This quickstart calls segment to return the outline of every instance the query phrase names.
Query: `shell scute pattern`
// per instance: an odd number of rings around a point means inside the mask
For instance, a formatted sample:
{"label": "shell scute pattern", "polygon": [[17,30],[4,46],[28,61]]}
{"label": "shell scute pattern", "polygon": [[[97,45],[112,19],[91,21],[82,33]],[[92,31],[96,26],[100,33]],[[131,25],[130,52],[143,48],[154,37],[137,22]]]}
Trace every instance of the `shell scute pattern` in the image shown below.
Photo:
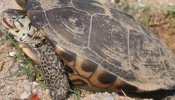
{"label": "shell scute pattern", "polygon": [[114,82],[117,78],[116,75],[114,75],[108,72],[103,72],[98,78],[99,81],[104,84],[110,84]]}
{"label": "shell scute pattern", "polygon": [[140,27],[136,21],[135,21],[134,17],[126,13],[119,11],[116,12],[116,9],[110,9],[111,15],[113,18],[119,21],[123,24],[125,25],[123,26],[129,29],[133,29],[139,31],[141,31]]}
{"label": "shell scute pattern", "polygon": [[100,7],[101,6],[102,6],[100,3],[94,0],[72,0],[72,2],[75,8],[76,8],[83,11],[90,13],[92,15],[98,13],[104,14],[105,12],[104,8]]}
{"label": "shell scute pattern", "polygon": [[[77,11],[76,9],[72,8],[57,8],[53,9],[46,11],[46,15],[52,28],[54,28],[56,32],[60,32],[58,33],[63,34],[65,35],[62,35],[62,38],[66,39],[68,42],[73,43],[82,47],[86,47],[88,42],[88,34],[86,33],[89,33],[90,17],[91,16],[86,13]],[[67,30],[64,30],[65,29]]]}
{"label": "shell scute pattern", "polygon": [[66,60],[66,61],[70,62],[74,62],[76,59],[77,55],[74,53],[70,52],[66,50],[64,52],[63,50],[60,54],[60,56]]}
{"label": "shell scute pattern", "polygon": [[87,72],[95,72],[98,66],[99,65],[95,63],[87,59],[86,61],[85,59],[84,63],[83,61],[81,65],[82,69],[83,70]]}
{"label": "shell scute pattern", "polygon": [[43,11],[43,10],[42,6],[40,2],[36,0],[29,0],[27,5],[26,6],[27,10],[30,11]]}
{"label": "shell scute pattern", "polygon": [[[153,74],[154,76],[155,71],[156,71],[160,72],[159,71],[164,69],[164,67],[161,60],[162,56],[159,49],[159,45],[155,45],[156,43],[156,41],[146,37],[146,36],[143,35],[135,31],[131,30],[130,33],[130,40],[133,40],[129,42],[130,46],[129,48],[130,50],[130,57],[132,58],[131,61],[134,66],[138,68],[140,68],[136,71],[140,70],[140,69],[145,67],[145,68],[150,70],[149,72],[151,75],[148,77],[152,77]],[[138,67],[141,66],[143,67]],[[150,72],[151,70],[151,73]]]}
{"label": "shell scute pattern", "polygon": [[31,20],[35,22],[34,26],[35,25],[39,27],[43,27],[48,24],[48,22],[45,17],[45,13],[43,12],[32,12],[32,15],[30,12],[29,15]]}
{"label": "shell scute pattern", "polygon": [[110,72],[111,72],[120,77],[131,82],[136,81],[136,77],[134,72],[130,69],[131,70],[125,70],[124,71],[123,66],[120,65],[120,61],[118,65],[115,65],[111,64],[107,61],[103,61],[101,64],[104,68]]}
{"label": "shell scute pattern", "polygon": [[[108,19],[108,16],[98,15],[97,15],[93,17],[91,35],[90,39],[89,48],[95,52],[96,53],[100,55],[103,59],[103,60],[107,59],[109,62],[114,64],[115,65],[119,65],[119,63],[116,59],[122,59],[126,62],[128,60],[128,56],[127,39],[127,29],[126,29],[122,27],[121,26],[120,22],[116,21],[112,19]],[[122,62],[120,62],[121,66],[122,64]],[[117,67],[122,67],[120,66],[119,66]],[[105,30],[100,30],[103,29]],[[102,38],[97,38],[100,37]],[[117,58],[115,57],[118,56]],[[115,23],[117,24],[114,24]]]}

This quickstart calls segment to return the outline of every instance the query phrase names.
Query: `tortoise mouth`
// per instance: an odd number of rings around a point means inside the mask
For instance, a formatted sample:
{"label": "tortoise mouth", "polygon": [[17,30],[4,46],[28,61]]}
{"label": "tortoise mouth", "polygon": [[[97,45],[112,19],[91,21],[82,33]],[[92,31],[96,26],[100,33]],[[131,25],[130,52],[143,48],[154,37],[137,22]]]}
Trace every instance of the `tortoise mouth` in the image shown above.
{"label": "tortoise mouth", "polygon": [[6,19],[8,18],[4,18],[3,17],[2,22],[3,27],[9,30],[10,29],[17,31],[18,31],[17,26],[16,28],[15,24],[8,20]]}

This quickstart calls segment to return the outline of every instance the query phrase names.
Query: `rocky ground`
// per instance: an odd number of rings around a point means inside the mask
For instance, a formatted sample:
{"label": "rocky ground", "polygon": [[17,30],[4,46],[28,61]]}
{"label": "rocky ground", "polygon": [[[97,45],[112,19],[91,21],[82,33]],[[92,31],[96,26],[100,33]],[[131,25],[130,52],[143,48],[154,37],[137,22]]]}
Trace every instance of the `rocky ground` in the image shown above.
{"label": "rocky ground", "polygon": [[[7,32],[2,31],[2,26],[0,26],[0,31],[1,29],[0,36],[0,100],[22,100],[32,98],[31,100],[50,100],[49,93],[48,89],[42,88],[46,86],[39,82],[43,79],[38,78],[32,79],[28,77],[28,75],[34,75],[30,73],[31,72],[32,72],[30,68],[29,67],[34,65],[32,64],[27,64],[25,63],[29,61],[28,60],[26,61],[27,58],[22,54],[21,53],[6,35],[3,35]],[[161,16],[162,12],[157,12],[154,10],[148,13],[146,13],[146,15],[142,13],[136,14],[131,11],[127,10],[127,5],[126,5],[122,8],[133,14],[136,18],[140,19],[145,24],[152,27],[155,31],[160,32],[159,35],[162,40],[165,41],[170,48],[175,51],[175,32],[175,23],[175,18],[174,20],[175,14],[174,15],[174,16],[167,17],[163,14]],[[111,94],[107,93],[91,93],[87,91],[81,91],[78,89],[74,89],[73,93],[70,97],[69,100],[79,100],[77,99],[86,100],[136,100],[128,97],[121,97],[114,93]],[[175,1],[173,0],[153,0],[155,1],[147,0],[138,0],[138,2],[132,2],[132,0],[128,0],[132,3],[128,6],[133,7],[133,5],[137,5],[134,7],[148,7],[153,4],[157,4],[163,6],[161,5],[175,6]],[[20,8],[15,4],[14,0],[0,0],[0,13],[4,10],[8,8]],[[144,18],[148,17],[152,15],[151,19],[144,21],[141,19]],[[21,74],[21,72],[20,68],[26,68],[25,72],[24,70],[23,69],[22,73],[24,72],[28,73],[29,74]],[[161,24],[159,23],[157,25],[157,22],[162,22]],[[122,5],[121,1],[119,5]],[[162,30],[162,29],[166,29],[167,30]],[[171,19],[170,21],[168,20]],[[146,23],[149,22],[151,23]],[[164,34],[167,33],[169,34]]]}

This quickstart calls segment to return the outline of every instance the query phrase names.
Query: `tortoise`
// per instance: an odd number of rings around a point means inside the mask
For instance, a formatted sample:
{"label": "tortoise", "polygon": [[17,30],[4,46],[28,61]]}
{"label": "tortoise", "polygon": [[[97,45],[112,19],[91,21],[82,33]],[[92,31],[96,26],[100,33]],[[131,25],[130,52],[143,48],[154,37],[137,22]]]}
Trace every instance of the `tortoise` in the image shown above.
{"label": "tortoise", "polygon": [[123,12],[109,7],[105,5],[104,1],[100,0],[15,0],[23,10],[19,10],[11,9],[7,10],[2,13],[3,18],[2,21],[3,26],[11,33],[20,44],[21,49],[34,61],[41,66],[49,86],[52,99],[58,100],[61,99],[65,99],[69,88],[69,82],[87,90],[94,91],[107,91],[111,92],[124,93],[128,96],[133,96],[141,98],[163,98],[168,95],[174,95],[175,79],[175,58],[173,53],[169,50],[165,44],[161,42],[157,35],[149,29],[144,26],[139,24],[132,16]]}

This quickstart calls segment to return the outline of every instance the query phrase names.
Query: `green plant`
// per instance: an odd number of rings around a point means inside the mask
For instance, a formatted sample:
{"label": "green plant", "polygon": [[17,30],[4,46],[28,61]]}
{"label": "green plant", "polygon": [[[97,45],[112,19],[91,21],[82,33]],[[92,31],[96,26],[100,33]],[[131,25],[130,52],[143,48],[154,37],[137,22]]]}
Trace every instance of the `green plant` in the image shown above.
{"label": "green plant", "polygon": [[79,87],[75,86],[72,86],[70,90],[72,97],[73,95],[74,100],[80,100],[81,95],[81,91]]}
{"label": "green plant", "polygon": [[173,6],[164,6],[160,8],[164,14],[168,15],[173,16],[175,17],[175,7]]}
{"label": "green plant", "polygon": [[29,58],[21,51],[18,45],[18,43],[15,43],[14,40],[12,44],[16,47],[16,48],[19,52],[17,56],[14,57],[15,60],[20,62],[19,70],[17,71],[15,75],[17,76],[26,75],[28,76],[29,80],[36,81],[38,82],[41,87],[46,88],[46,85],[44,80],[44,76],[40,68]]}

